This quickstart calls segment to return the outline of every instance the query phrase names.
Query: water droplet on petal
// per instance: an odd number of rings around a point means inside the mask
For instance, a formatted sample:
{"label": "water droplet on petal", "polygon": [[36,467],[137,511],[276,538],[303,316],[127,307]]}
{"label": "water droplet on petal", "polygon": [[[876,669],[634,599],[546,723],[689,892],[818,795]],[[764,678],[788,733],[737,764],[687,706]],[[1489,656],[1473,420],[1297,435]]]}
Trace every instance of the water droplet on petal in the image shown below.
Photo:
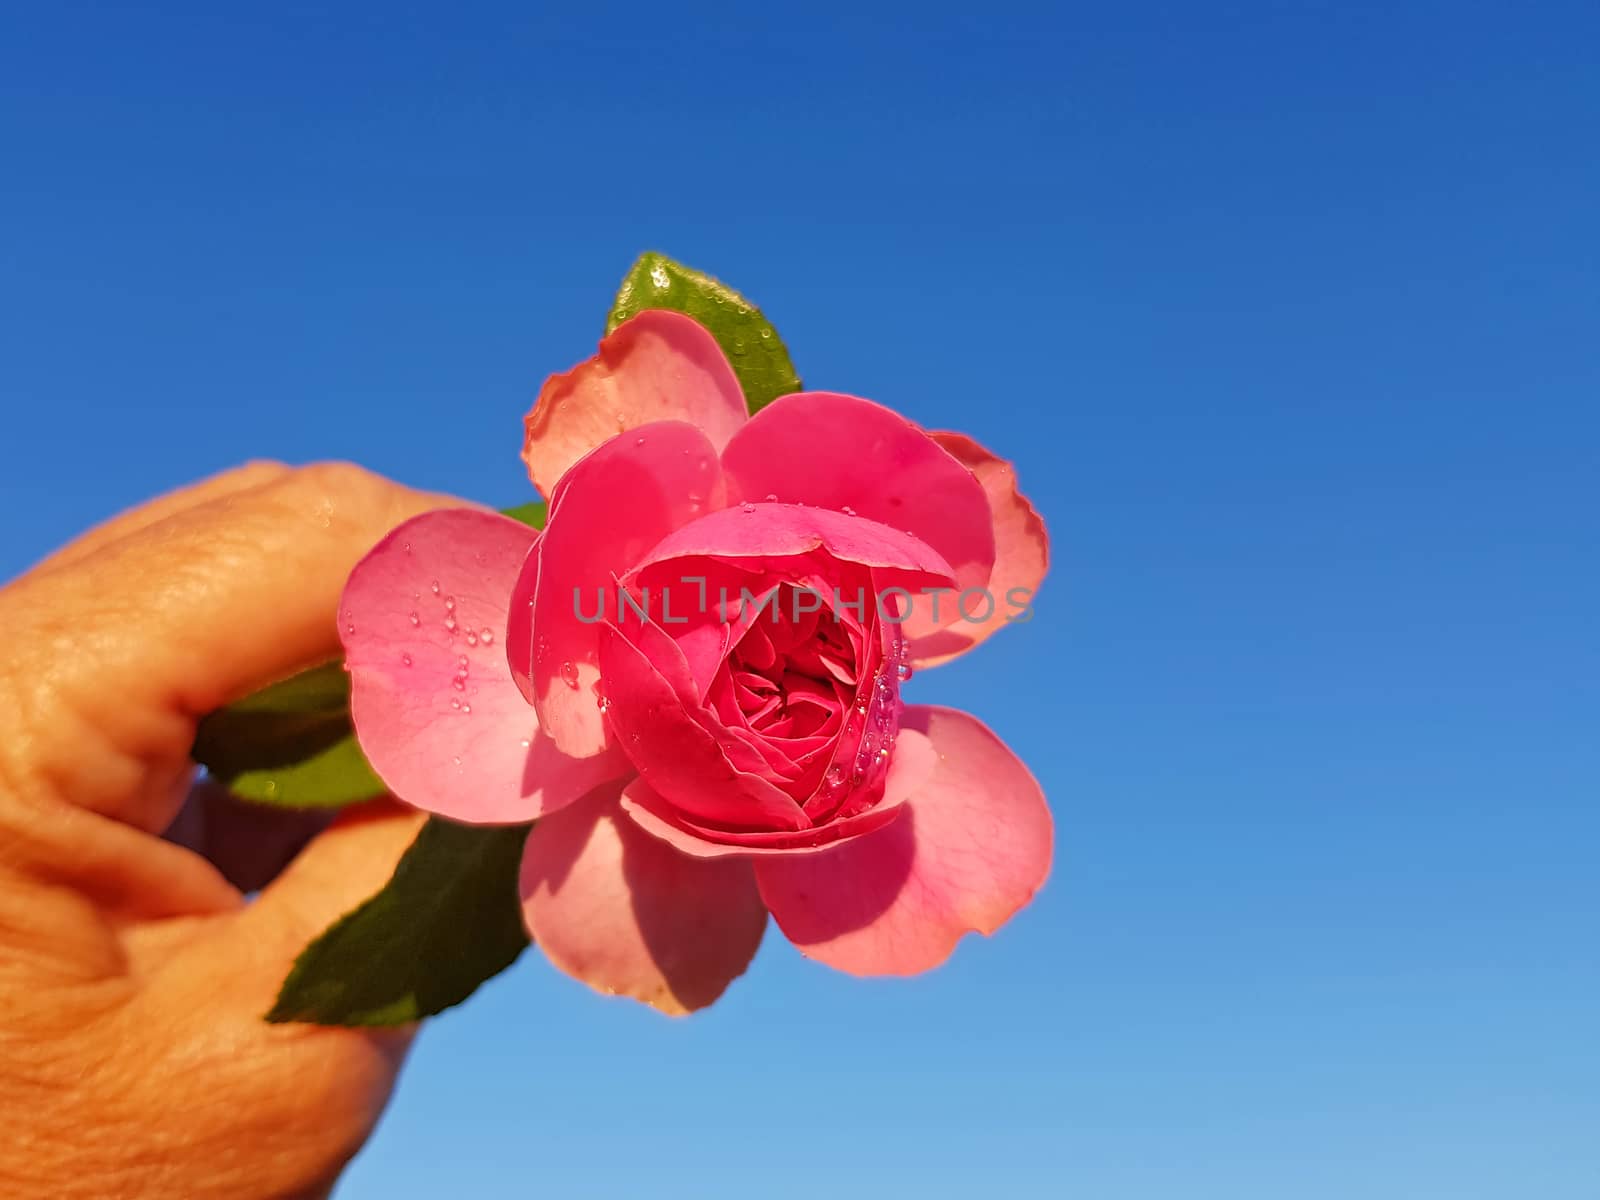
{"label": "water droplet on petal", "polygon": [[478,638],[482,645],[488,646],[493,644],[494,636],[492,630],[488,628],[484,628],[479,631]]}
{"label": "water droplet on petal", "polygon": [[752,502],[747,502],[741,503],[741,509],[744,513],[749,514],[756,512],[756,505]]}
{"label": "water droplet on petal", "polygon": [[[470,703],[464,703],[461,707],[461,712],[465,715],[469,715],[472,711]],[[884,755],[886,756],[887,752],[885,750]]]}
{"label": "water droplet on petal", "polygon": [[[459,692],[465,692],[466,682],[463,677],[457,677],[452,680],[452,687]],[[458,705],[459,701],[452,701],[453,706]]]}
{"label": "water droplet on petal", "polygon": [[638,436],[635,441],[635,446],[639,447],[644,445],[646,440],[644,436]]}
{"label": "water droplet on petal", "polygon": [[440,591],[440,584],[436,579],[430,583],[430,590],[433,595],[439,595]]}
{"label": "water droplet on petal", "polygon": [[766,501],[771,502],[775,502],[779,499],[776,493],[770,493],[765,496]]}
{"label": "water droplet on petal", "polygon": [[907,662],[902,662],[897,665],[896,672],[897,678],[902,682],[906,681],[912,678],[914,671],[913,666]]}
{"label": "water droplet on petal", "polygon": [[578,671],[574,663],[569,660],[563,662],[560,669],[560,674],[563,681],[569,688],[576,690],[579,685]]}
{"label": "water droplet on petal", "polygon": [[478,635],[473,631],[469,630],[465,635],[465,639],[470,648],[478,644]]}
{"label": "water droplet on petal", "polygon": [[410,654],[403,654],[401,660],[404,666],[410,668],[413,664],[413,660]]}
{"label": "water droplet on petal", "polygon": [[611,707],[612,703],[609,698],[602,694],[597,697],[597,708],[603,714],[607,713]]}
{"label": "water droplet on petal", "polygon": [[408,614],[408,619],[411,625],[415,627],[420,625],[420,616],[418,612],[414,611]]}
{"label": "water droplet on petal", "polygon": [[846,515],[853,517],[857,515],[856,511],[849,505],[843,505],[841,508],[841,512]]}

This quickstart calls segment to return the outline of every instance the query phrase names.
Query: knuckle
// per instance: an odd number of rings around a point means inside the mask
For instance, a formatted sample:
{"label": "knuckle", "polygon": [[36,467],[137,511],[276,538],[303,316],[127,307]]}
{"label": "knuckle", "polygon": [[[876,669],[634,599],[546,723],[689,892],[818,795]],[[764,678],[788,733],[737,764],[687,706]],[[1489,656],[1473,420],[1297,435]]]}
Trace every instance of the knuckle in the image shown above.
{"label": "knuckle", "polygon": [[293,472],[294,468],[281,461],[270,459],[251,459],[225,470],[216,477],[216,482],[235,486],[242,489],[279,481]]}
{"label": "knuckle", "polygon": [[347,461],[324,461],[297,468],[284,481],[293,497],[292,504],[316,524],[326,527],[337,525],[367,526],[384,523],[397,508],[398,486],[372,471]]}

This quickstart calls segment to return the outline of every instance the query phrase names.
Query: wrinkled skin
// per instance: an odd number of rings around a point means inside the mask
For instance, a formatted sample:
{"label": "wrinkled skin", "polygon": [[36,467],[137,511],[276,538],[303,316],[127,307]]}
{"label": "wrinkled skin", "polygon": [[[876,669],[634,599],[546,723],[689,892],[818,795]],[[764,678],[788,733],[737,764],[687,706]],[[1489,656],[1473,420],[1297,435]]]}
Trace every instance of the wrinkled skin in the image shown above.
{"label": "wrinkled skin", "polygon": [[[446,501],[395,486],[350,466],[299,468],[262,464],[239,469],[121,515],[0,590],[0,627],[6,635],[0,690],[7,731],[0,745],[0,1195],[19,1200],[169,1196],[197,1200],[326,1195],[343,1165],[368,1136],[393,1086],[410,1031],[362,1032],[262,1022],[293,957],[331,921],[381,887],[419,826],[419,815],[388,800],[350,811],[293,856],[313,828],[292,816],[246,812],[220,796],[191,793],[188,755],[198,715],[336,652],[336,597],[352,565],[395,523]],[[247,907],[239,889],[265,890]]]}
{"label": "wrinkled skin", "polygon": [[551,962],[594,987],[680,1014],[711,1003],[753,958],[769,918],[808,956],[856,974],[914,974],[941,964],[966,932],[991,933],[1027,903],[1049,874],[1052,822],[1037,781],[997,736],[968,714],[904,702],[900,685],[913,672],[973,649],[1008,623],[1047,571],[1048,537],[1006,464],[963,435],[930,433],[871,401],[828,392],[787,395],[750,418],[733,372],[710,333],[679,313],[644,312],[608,335],[595,358],[547,382],[525,424],[524,461],[551,504],[542,534],[490,513],[426,513],[394,531],[355,570],[340,606],[356,731],[368,758],[399,799],[461,822],[536,822],[525,847],[520,889],[526,926]]}

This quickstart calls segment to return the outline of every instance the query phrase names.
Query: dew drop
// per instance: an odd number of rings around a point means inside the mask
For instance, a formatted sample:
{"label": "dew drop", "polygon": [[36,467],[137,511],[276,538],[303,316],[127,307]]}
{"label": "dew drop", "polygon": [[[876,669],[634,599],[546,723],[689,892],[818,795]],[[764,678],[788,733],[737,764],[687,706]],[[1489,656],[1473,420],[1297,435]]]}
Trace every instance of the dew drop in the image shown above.
{"label": "dew drop", "polygon": [[404,666],[410,668],[413,664],[413,660],[410,654],[403,654],[401,660]]}
{"label": "dew drop", "polygon": [[602,694],[597,697],[597,707],[600,713],[605,714],[610,710],[612,703],[610,699]]}
{"label": "dew drop", "polygon": [[465,640],[470,648],[478,644],[478,636],[475,631],[468,630],[465,636]]}
{"label": "dew drop", "polygon": [[914,671],[913,666],[907,662],[900,662],[896,668],[896,675],[899,681],[904,682],[912,678]]}
{"label": "dew drop", "polygon": [[779,499],[776,493],[770,493],[765,496],[766,501],[771,502],[775,502]]}
{"label": "dew drop", "polygon": [[[470,715],[471,711],[472,711],[470,703],[463,703],[461,707],[461,712],[465,715]],[[886,756],[887,752],[881,752]]]}
{"label": "dew drop", "polygon": [[453,759],[453,763],[457,768],[461,767],[462,763],[462,758],[459,756],[454,756]]}
{"label": "dew drop", "polygon": [[[457,677],[452,680],[452,687],[459,692],[464,692],[466,687],[466,680],[462,677]],[[459,701],[452,701],[452,706],[458,706]]]}
{"label": "dew drop", "polygon": [[440,594],[440,586],[439,581],[435,580],[430,583],[430,590],[432,594],[436,596]]}
{"label": "dew drop", "polygon": [[347,634],[353,634],[355,631],[355,625],[352,623],[346,623],[346,630]]}
{"label": "dew drop", "polygon": [[520,740],[519,744],[522,749],[529,749],[531,746],[531,740],[526,738]]}
{"label": "dew drop", "polygon": [[420,617],[418,612],[414,611],[408,614],[408,619],[411,625],[415,627],[420,625]]}
{"label": "dew drop", "polygon": [[494,637],[492,630],[488,628],[484,628],[479,631],[478,638],[479,642],[485,646],[493,645]]}
{"label": "dew drop", "polygon": [[644,445],[646,440],[643,436],[638,436],[635,441],[635,446],[639,447]]}
{"label": "dew drop", "polygon": [[454,612],[456,606],[456,602],[454,596],[446,596],[444,600],[444,607],[447,612]]}
{"label": "dew drop", "polygon": [[853,517],[857,515],[856,511],[850,505],[843,505],[841,508],[841,512],[846,515]]}
{"label": "dew drop", "polygon": [[574,663],[569,660],[563,662],[560,669],[560,674],[563,681],[570,689],[576,690],[579,685],[578,671]]}
{"label": "dew drop", "polygon": [[747,501],[741,504],[741,509],[744,513],[749,514],[756,512],[756,505],[752,502]]}

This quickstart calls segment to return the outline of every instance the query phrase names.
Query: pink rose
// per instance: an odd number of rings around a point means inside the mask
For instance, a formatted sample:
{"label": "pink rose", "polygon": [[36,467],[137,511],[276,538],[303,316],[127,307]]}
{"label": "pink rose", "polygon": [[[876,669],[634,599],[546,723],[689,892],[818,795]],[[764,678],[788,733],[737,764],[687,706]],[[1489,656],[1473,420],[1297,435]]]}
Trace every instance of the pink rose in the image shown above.
{"label": "pink rose", "polygon": [[520,888],[527,927],[553,963],[595,987],[681,1013],[711,1003],[752,959],[769,915],[805,954],[855,974],[910,974],[939,965],[966,931],[992,932],[1029,900],[1048,874],[1053,832],[1041,791],[1024,765],[977,719],[955,710],[902,703],[902,679],[970,648],[1024,612],[1047,566],[1044,525],[1015,488],[1011,468],[962,435],[929,433],[876,403],[826,392],[783,396],[751,419],[731,368],[709,332],[682,314],[647,310],[608,335],[595,358],[547,382],[526,422],[525,461],[551,507],[542,535],[498,514],[469,510],[431,512],[395,529],[352,573],[341,612],[357,737],[374,767],[400,799],[459,822],[536,822],[525,848]]}

